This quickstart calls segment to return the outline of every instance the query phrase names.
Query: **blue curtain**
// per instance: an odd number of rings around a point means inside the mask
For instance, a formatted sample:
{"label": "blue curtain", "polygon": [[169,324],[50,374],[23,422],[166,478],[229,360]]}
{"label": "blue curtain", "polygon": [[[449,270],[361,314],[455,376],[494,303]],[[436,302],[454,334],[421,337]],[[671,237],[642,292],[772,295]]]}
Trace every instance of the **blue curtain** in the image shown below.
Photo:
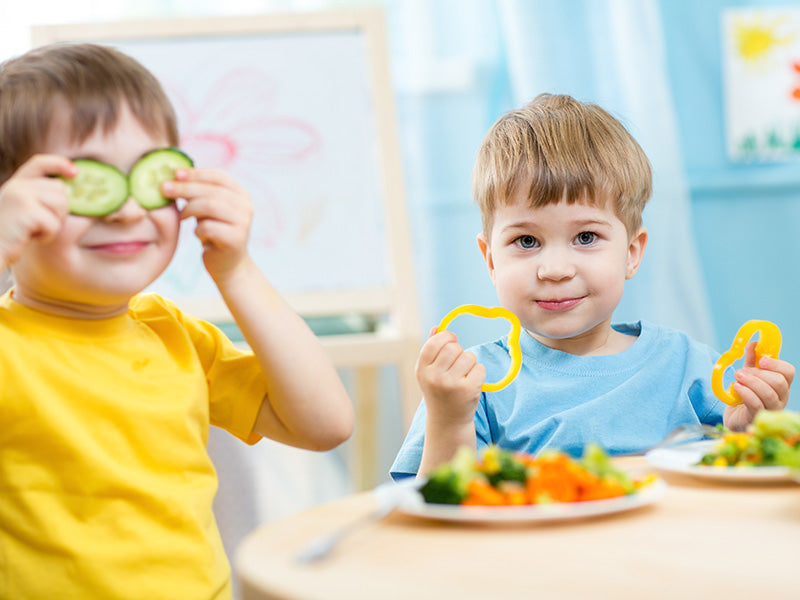
{"label": "blue curtain", "polygon": [[472,203],[469,186],[473,157],[484,134],[496,117],[544,92],[565,93],[603,105],[626,125],[651,159],[654,172],[654,195],[643,216],[651,235],[641,270],[629,284],[614,321],[644,319],[681,329],[695,338],[716,345],[705,288],[692,235],[688,189],[679,146],[676,118],[667,72],[661,18],[657,0],[501,0],[493,2],[478,0],[416,0],[387,3],[411,214],[414,226],[422,318],[429,326],[456,304],[471,302],[489,304],[497,302],[474,240],[480,226],[478,211]]}

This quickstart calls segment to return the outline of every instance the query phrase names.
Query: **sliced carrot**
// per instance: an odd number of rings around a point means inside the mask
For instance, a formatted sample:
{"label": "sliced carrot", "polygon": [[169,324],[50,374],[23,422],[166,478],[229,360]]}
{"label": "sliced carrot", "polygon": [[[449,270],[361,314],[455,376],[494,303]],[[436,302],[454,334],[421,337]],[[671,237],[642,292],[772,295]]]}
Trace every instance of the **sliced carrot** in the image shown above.
{"label": "sliced carrot", "polygon": [[[595,500],[618,497],[628,493],[623,484],[610,477],[599,477],[584,468],[580,462],[564,452],[554,451],[535,456],[522,452],[514,452],[512,458],[525,468],[527,475],[524,482],[508,481],[501,481],[495,486],[489,482],[488,476],[496,473],[500,467],[500,450],[483,456],[482,461],[476,461],[475,467],[478,472],[473,480],[469,482],[463,505],[502,506]],[[653,480],[652,478],[635,482],[635,489],[639,489]]]}
{"label": "sliced carrot", "polygon": [[505,504],[510,505],[523,505],[527,503],[527,499],[526,488],[521,483],[508,481],[506,482],[501,482],[500,491],[505,495]]}
{"label": "sliced carrot", "polygon": [[608,478],[604,479],[598,478],[594,484],[583,489],[580,498],[581,501],[591,500],[595,500],[611,498],[622,496],[626,494],[625,489],[619,482]]}
{"label": "sliced carrot", "polygon": [[481,479],[474,479],[467,485],[467,494],[463,504],[481,505],[498,506],[506,504],[505,497],[503,493],[492,486],[488,481]]}

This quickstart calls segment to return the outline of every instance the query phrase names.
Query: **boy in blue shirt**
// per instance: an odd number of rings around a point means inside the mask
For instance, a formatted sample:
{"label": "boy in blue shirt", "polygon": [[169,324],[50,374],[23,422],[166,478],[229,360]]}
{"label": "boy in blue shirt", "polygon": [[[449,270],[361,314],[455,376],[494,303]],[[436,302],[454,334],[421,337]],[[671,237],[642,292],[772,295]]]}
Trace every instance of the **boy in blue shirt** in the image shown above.
{"label": "boy in blue shirt", "polygon": [[508,369],[508,346],[505,338],[464,351],[451,331],[432,334],[420,352],[416,372],[424,397],[390,472],[395,479],[425,473],[451,458],[460,445],[480,448],[490,444],[533,453],[550,446],[579,456],[587,442],[598,442],[612,454],[643,449],[659,441],[677,425],[685,423],[721,423],[736,431],[745,428],[760,409],[784,409],[795,370],[787,361],[764,357],[755,365],[754,341],[748,345],[743,368],[735,372],[735,389],[744,403],[726,407],[711,392],[710,378],[718,353],[677,331],[647,323],[611,324],[612,315],[621,298],[626,281],[638,271],[649,235],[640,218],[651,193],[651,172],[648,158],[626,129],[604,109],[566,96],[542,94],[526,106],[502,116],[489,131],[480,148],[473,175],[473,189],[483,219],[478,241],[501,305],[516,314],[522,323],[522,369],[513,382],[499,392],[480,392],[484,381],[499,381]]}

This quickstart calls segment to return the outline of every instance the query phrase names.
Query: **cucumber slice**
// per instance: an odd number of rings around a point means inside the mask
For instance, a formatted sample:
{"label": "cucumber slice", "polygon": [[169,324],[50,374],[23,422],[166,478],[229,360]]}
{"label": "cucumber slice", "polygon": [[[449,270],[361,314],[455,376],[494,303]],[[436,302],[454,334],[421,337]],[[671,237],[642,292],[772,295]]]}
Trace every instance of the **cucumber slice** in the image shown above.
{"label": "cucumber slice", "polygon": [[174,179],[174,171],[178,168],[188,168],[193,166],[193,160],[179,150],[173,148],[156,150],[146,154],[135,163],[129,175],[130,190],[132,195],[140,205],[147,209],[159,208],[168,204],[172,200],[163,196],[160,191],[160,187],[163,182]]}
{"label": "cucumber slice", "polygon": [[80,171],[74,178],[62,178],[65,184],[69,203],[69,209],[72,214],[93,217],[106,215],[120,208],[128,198],[128,180],[122,172],[111,165],[88,159],[78,159],[73,161]]}

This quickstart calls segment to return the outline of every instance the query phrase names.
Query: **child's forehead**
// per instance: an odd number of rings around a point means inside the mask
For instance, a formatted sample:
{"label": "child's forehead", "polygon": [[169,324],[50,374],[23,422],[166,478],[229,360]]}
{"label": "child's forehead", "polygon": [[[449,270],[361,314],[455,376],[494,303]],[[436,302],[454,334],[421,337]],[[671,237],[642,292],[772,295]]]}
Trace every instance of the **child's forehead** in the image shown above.
{"label": "child's forehead", "polygon": [[76,149],[80,147],[88,154],[98,154],[106,145],[107,139],[115,137],[116,130],[121,130],[120,135],[132,135],[135,139],[146,138],[153,140],[152,147],[158,147],[167,145],[166,136],[155,136],[149,133],[146,129],[132,114],[127,104],[123,101],[119,106],[115,118],[108,122],[99,118],[95,120],[92,126],[84,135],[75,120],[76,111],[79,107],[70,106],[67,102],[62,100],[54,104],[45,139],[45,151],[63,153],[68,149]]}
{"label": "child's forehead", "polygon": [[546,209],[558,212],[578,212],[585,209],[594,212],[602,212],[616,215],[617,205],[607,192],[599,191],[592,195],[587,194],[572,201],[566,199],[566,194],[556,201],[538,201],[530,197],[525,193],[513,193],[502,206],[508,207],[521,211],[534,213]]}
{"label": "child's forehead", "polygon": [[118,129],[132,130],[138,137],[141,132],[156,141],[155,146],[172,145],[165,129],[157,124],[148,128],[134,113],[128,101],[123,98],[110,98],[103,102],[103,108],[99,110],[96,101],[76,99],[68,100],[62,97],[57,97],[52,100],[49,122],[44,142],[49,147],[56,145],[80,145],[91,138],[103,138]]}
{"label": "child's forehead", "polygon": [[615,229],[619,226],[626,229],[625,225],[616,210],[616,204],[607,197],[569,201],[565,198],[555,202],[537,203],[524,197],[512,199],[495,207],[491,222],[487,224],[489,228],[486,232],[489,237],[504,232],[518,232],[528,230],[537,236],[550,230],[554,232],[577,227],[598,227],[607,226]]}

